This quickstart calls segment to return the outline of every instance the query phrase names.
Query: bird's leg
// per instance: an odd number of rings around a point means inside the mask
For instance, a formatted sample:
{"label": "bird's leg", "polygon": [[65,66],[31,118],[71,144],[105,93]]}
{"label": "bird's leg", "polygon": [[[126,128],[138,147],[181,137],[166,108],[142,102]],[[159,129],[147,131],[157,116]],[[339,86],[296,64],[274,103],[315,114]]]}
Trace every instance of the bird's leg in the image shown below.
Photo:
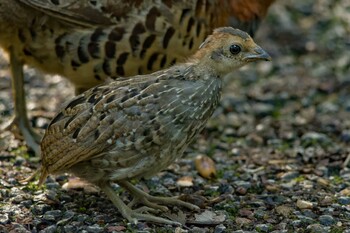
{"label": "bird's leg", "polygon": [[[99,185],[102,191],[106,192],[105,193],[117,208],[124,218],[126,218],[130,223],[137,224],[138,220],[140,220],[157,223],[161,224],[176,225],[180,226],[181,224],[178,222],[158,217],[152,215],[147,213],[149,211],[154,211],[151,209],[146,207],[142,207],[138,209],[134,210],[133,210],[129,207],[122,201],[118,195],[112,188],[109,183],[105,183]],[[144,212],[146,213],[141,213]]]}
{"label": "bird's leg", "polygon": [[24,87],[23,64],[17,58],[13,48],[10,48],[10,60],[12,79],[12,90],[14,98],[14,106],[15,114],[14,118],[4,129],[10,129],[13,131],[16,126],[24,138],[28,147],[32,148],[36,154],[36,155],[40,155],[40,151],[39,144],[41,137],[35,133],[30,125],[27,115],[25,96]]}
{"label": "bird's leg", "polygon": [[192,210],[197,210],[201,209],[198,206],[185,202],[173,197],[156,197],[149,194],[139,189],[127,181],[118,181],[118,184],[123,187],[131,193],[134,197],[135,199],[129,204],[133,205],[137,203],[140,203],[155,209],[159,209],[163,211],[167,211],[167,207],[161,205],[185,206],[183,207],[185,207]]}

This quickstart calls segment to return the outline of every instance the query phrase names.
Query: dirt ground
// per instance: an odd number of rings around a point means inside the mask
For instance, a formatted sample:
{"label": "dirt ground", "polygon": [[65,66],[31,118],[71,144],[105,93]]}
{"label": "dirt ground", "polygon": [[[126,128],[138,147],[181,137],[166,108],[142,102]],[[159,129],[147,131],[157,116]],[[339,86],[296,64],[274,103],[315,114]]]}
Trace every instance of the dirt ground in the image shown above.
{"label": "dirt ground", "polygon": [[[23,186],[18,181],[34,172],[39,165],[23,141],[18,139],[10,131],[0,132],[0,232],[203,232],[330,232],[335,233],[350,232],[350,165],[343,166],[350,150],[350,0],[285,0],[274,4],[256,36],[257,43],[272,55],[274,61],[249,65],[226,79],[226,86],[220,106],[205,129],[178,162],[151,179],[139,182],[138,186],[154,195],[172,196],[181,195],[182,199],[198,204],[202,208],[198,213],[176,208],[161,215],[184,223],[183,227],[165,226],[141,222],[136,225],[127,223],[103,194],[93,187],[67,189],[68,174],[49,178],[44,187],[37,187],[34,182]],[[44,76],[30,68],[26,68],[25,76],[29,114],[37,132],[43,133],[45,128],[61,104],[73,96],[73,88],[67,81],[58,76]],[[13,105],[7,60],[2,59],[0,66],[0,126],[8,123],[13,115]],[[216,164],[216,178],[210,180],[200,176],[195,168],[194,161],[199,154],[211,157]],[[123,200],[128,201],[130,196],[115,185]],[[76,179],[72,183],[80,184]]]}

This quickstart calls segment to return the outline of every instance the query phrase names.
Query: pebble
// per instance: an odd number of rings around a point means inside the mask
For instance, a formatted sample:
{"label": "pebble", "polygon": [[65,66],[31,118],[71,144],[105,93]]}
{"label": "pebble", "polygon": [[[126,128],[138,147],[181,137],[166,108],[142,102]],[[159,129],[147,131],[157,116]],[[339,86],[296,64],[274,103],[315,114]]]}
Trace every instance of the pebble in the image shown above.
{"label": "pebble", "polygon": [[291,213],[293,210],[294,209],[290,207],[285,205],[280,205],[282,206],[277,206],[276,208],[276,212],[279,214],[285,216],[283,217],[288,217]]}
{"label": "pebble", "polygon": [[0,214],[0,224],[7,224],[9,221],[9,217],[7,213],[2,213],[4,214]]}
{"label": "pebble", "polygon": [[258,232],[269,232],[270,230],[270,226],[267,224],[257,224],[255,228]]}
{"label": "pebble", "polygon": [[325,134],[316,132],[307,132],[309,133],[305,133],[301,138],[301,141],[303,146],[306,147],[313,145],[317,145],[318,144],[323,146],[327,146],[332,142],[330,138]]}
{"label": "pebble", "polygon": [[340,138],[343,142],[347,143],[350,142],[350,130],[345,130],[343,131],[342,132]]}
{"label": "pebble", "polygon": [[21,202],[21,206],[22,205],[27,208],[30,208],[32,205],[33,204],[32,200],[25,200]]}
{"label": "pebble", "polygon": [[319,218],[320,223],[325,226],[330,226],[336,223],[335,219],[330,215],[321,215]]}
{"label": "pebble", "polygon": [[252,109],[255,116],[259,117],[263,117],[268,116],[272,114],[274,110],[274,105],[270,104],[262,103],[256,103],[252,105]]}
{"label": "pebble", "polygon": [[91,233],[98,233],[103,231],[103,228],[98,225],[99,224],[95,224],[91,226],[88,226],[86,229],[86,230]]}
{"label": "pebble", "polygon": [[328,232],[325,228],[325,227],[319,224],[312,224],[308,226],[307,227],[306,229],[313,233],[324,233]]}
{"label": "pebble", "polygon": [[31,208],[34,208],[32,209],[35,214],[41,215],[45,213],[46,212],[52,208],[49,205],[45,204],[37,204],[39,205],[35,205]]}
{"label": "pebble", "polygon": [[226,227],[222,224],[218,225],[215,227],[214,233],[225,233],[226,231]]}
{"label": "pebble", "polygon": [[309,217],[308,217],[301,215],[302,216],[298,216],[298,217],[301,221],[303,224],[311,224],[315,222],[315,220]]}
{"label": "pebble", "polygon": [[251,183],[249,182],[244,181],[240,180],[239,181],[235,181],[234,184],[239,187],[243,187],[243,188],[247,189],[251,188]]}
{"label": "pebble", "polygon": [[310,209],[314,206],[313,205],[311,202],[299,199],[298,199],[296,204],[299,209]]}
{"label": "pebble", "polygon": [[295,171],[289,171],[291,172],[287,172],[281,175],[280,177],[283,181],[284,180],[288,181],[298,177],[299,176],[299,172]]}
{"label": "pebble", "polygon": [[339,197],[338,199],[338,203],[342,205],[349,205],[350,203],[350,197]]}
{"label": "pebble", "polygon": [[41,231],[39,232],[42,233],[53,233],[57,232],[57,228],[56,225],[52,225],[47,227]]}
{"label": "pebble", "polygon": [[307,217],[313,218],[313,219],[318,217],[318,215],[313,212],[313,211],[309,209],[305,209],[302,211],[303,215],[305,215]]}
{"label": "pebble", "polygon": [[245,218],[237,217],[235,220],[236,223],[241,226],[243,225],[247,225],[251,223],[252,221],[252,220]]}
{"label": "pebble", "polygon": [[77,232],[77,227],[75,226],[70,225],[66,225],[63,227],[65,232],[68,233],[72,233]]}
{"label": "pebble", "polygon": [[14,223],[13,225],[12,223],[13,229],[11,232],[12,233],[12,232],[15,233],[30,233],[30,231],[28,231],[25,227],[20,224],[16,223]]}
{"label": "pebble", "polygon": [[302,223],[302,221],[300,220],[295,220],[293,221],[292,222],[292,226],[294,226],[294,228],[300,227]]}
{"label": "pebble", "polygon": [[225,183],[221,183],[223,184],[220,184],[218,189],[216,190],[222,194],[232,194],[234,192],[234,188],[230,185]]}
{"label": "pebble", "polygon": [[191,230],[191,232],[196,233],[207,233],[210,231],[208,229],[196,227],[193,227]]}
{"label": "pebble", "polygon": [[47,214],[44,214],[43,219],[47,221],[53,221],[51,222],[55,221],[55,216]]}
{"label": "pebble", "polygon": [[45,212],[45,216],[47,213],[47,215],[51,215],[55,217],[56,218],[61,216],[62,215],[62,211],[60,210],[52,210]]}

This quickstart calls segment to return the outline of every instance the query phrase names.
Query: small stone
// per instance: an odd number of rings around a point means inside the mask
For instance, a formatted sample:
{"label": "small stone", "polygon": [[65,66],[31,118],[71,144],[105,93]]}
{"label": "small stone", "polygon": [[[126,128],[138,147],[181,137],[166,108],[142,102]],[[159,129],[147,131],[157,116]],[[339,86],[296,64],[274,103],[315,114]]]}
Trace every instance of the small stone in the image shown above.
{"label": "small stone", "polygon": [[57,228],[56,225],[52,225],[47,227],[41,231],[39,232],[42,233],[53,233],[57,232]]}
{"label": "small stone", "polygon": [[191,232],[196,233],[207,233],[210,232],[206,229],[205,228],[193,227],[191,230]]}
{"label": "small stone", "polygon": [[314,206],[313,205],[311,202],[299,199],[298,199],[296,204],[299,209],[310,209]]}
{"label": "small stone", "polygon": [[299,176],[299,172],[295,171],[292,171],[284,173],[279,177],[283,180],[284,180],[288,181],[298,177]]}
{"label": "small stone", "polygon": [[239,211],[239,215],[243,217],[248,217],[248,218],[252,216],[253,216],[253,212],[251,210],[243,208],[244,209],[240,209]]}
{"label": "small stone", "polygon": [[308,226],[307,227],[306,229],[313,233],[324,233],[329,232],[325,229],[323,228],[325,227],[319,224],[312,224]]}
{"label": "small stone", "polygon": [[225,233],[226,231],[226,227],[222,224],[218,225],[215,227],[214,233]]}
{"label": "small stone", "polygon": [[32,207],[35,214],[41,215],[48,211],[51,207],[49,205],[45,204],[37,204],[39,205],[35,205]]}
{"label": "small stone", "polygon": [[33,203],[32,200],[24,200],[26,201],[22,201],[21,204],[22,205],[27,208],[30,208],[31,207]]}
{"label": "small stone", "polygon": [[301,220],[294,220],[293,222],[292,220],[292,224],[294,227],[298,227],[301,226],[302,222]]}
{"label": "small stone", "polygon": [[329,180],[322,178],[318,178],[317,181],[318,184],[324,187],[328,187],[330,182],[329,181]]}
{"label": "small stone", "polygon": [[279,214],[285,216],[283,217],[287,217],[292,213],[293,209],[293,208],[290,207],[285,205],[281,205],[281,206],[276,207],[276,212]]}
{"label": "small stone", "polygon": [[247,193],[247,189],[243,187],[237,187],[236,189],[236,193],[240,195],[245,195]]}
{"label": "small stone", "polygon": [[280,187],[276,185],[266,185],[265,187],[267,191],[271,192],[275,192],[273,193],[280,191]]}
{"label": "small stone", "polygon": [[340,139],[342,140],[342,141],[347,143],[350,142],[350,130],[344,130],[343,132],[342,130],[341,137]]}
{"label": "small stone", "polygon": [[7,213],[2,213],[4,214],[0,214],[0,224],[5,224],[9,223],[9,217]]}
{"label": "small stone", "polygon": [[[252,185],[251,182],[244,181],[242,180],[237,180],[239,181],[235,181],[234,184],[238,187],[245,187],[243,188],[247,189],[251,188]],[[242,176],[244,175],[243,173]]]}
{"label": "small stone", "polygon": [[311,218],[306,216],[300,215],[301,216],[297,216],[301,221],[303,224],[311,224],[315,223],[315,220]]}
{"label": "small stone", "polygon": [[47,221],[53,221],[51,222],[55,221],[55,216],[47,214],[44,214],[43,219],[45,219]]}
{"label": "small stone", "polygon": [[49,183],[45,183],[47,189],[52,190],[50,189],[55,189],[60,188],[60,187],[59,183],[55,182],[51,182]]}
{"label": "small stone", "polygon": [[309,209],[305,209],[302,211],[303,215],[305,215],[307,217],[313,218],[313,219],[318,217],[318,215],[313,212],[313,211]]}
{"label": "small stone", "polygon": [[255,116],[260,117],[264,117],[270,115],[274,112],[274,105],[270,104],[262,103],[256,103],[252,105],[252,109]]}
{"label": "small stone", "polygon": [[350,188],[346,188],[340,191],[340,193],[341,195],[346,196],[350,196]]}
{"label": "small stone", "polygon": [[319,217],[319,220],[322,225],[326,226],[330,226],[336,223],[336,222],[332,216],[330,215],[323,215]]}
{"label": "small stone", "polygon": [[234,188],[230,185],[225,183],[221,183],[217,191],[221,193],[222,194],[232,194],[234,192]]}
{"label": "small stone", "polygon": [[326,196],[319,202],[320,206],[327,206],[331,205],[334,201],[332,197],[328,196]]}
{"label": "small stone", "polygon": [[270,230],[270,229],[269,225],[265,224],[257,224],[255,228],[258,232],[269,232]]}
{"label": "small stone", "polygon": [[349,205],[350,203],[350,197],[339,197],[338,199],[338,203],[342,205]]}
{"label": "small stone", "polygon": [[98,233],[103,231],[103,228],[98,225],[99,224],[95,224],[91,226],[88,226],[86,229],[86,230],[91,233]]}
{"label": "small stone", "polygon": [[30,233],[30,231],[29,231],[22,225],[17,223],[13,223],[12,225],[13,231],[12,229],[11,233],[13,232],[16,233]]}
{"label": "small stone", "polygon": [[44,215],[48,214],[46,215],[51,215],[55,217],[56,218],[61,216],[62,214],[61,210],[51,210],[44,213],[46,214]]}
{"label": "small stone", "polygon": [[251,223],[253,221],[251,220],[246,218],[242,218],[238,217],[235,219],[235,222],[240,226],[247,225]]}
{"label": "small stone", "polygon": [[89,216],[85,214],[79,214],[77,217],[77,221],[80,222],[84,222],[85,220],[89,218]]}
{"label": "small stone", "polygon": [[326,146],[330,145],[332,141],[331,140],[326,134],[319,133],[315,132],[307,132],[309,133],[305,133],[302,137],[301,140],[303,147],[307,147],[315,145],[319,145]]}
{"label": "small stone", "polygon": [[77,232],[77,228],[74,226],[70,225],[66,225],[62,228],[64,228],[64,232],[69,233],[73,233]]}

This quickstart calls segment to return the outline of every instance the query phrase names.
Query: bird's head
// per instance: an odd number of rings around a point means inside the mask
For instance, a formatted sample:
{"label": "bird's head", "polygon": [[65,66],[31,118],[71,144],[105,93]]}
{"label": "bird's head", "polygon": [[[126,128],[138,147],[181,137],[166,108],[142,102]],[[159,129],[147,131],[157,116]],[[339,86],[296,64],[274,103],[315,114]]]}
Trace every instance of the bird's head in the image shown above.
{"label": "bird's head", "polygon": [[245,32],[231,27],[222,27],[214,30],[213,34],[208,37],[201,45],[198,51],[193,55],[194,62],[198,63],[198,68],[207,71],[215,73],[223,76],[251,62],[262,60],[266,61],[270,61],[271,59],[270,55],[254,42],[252,38]]}

